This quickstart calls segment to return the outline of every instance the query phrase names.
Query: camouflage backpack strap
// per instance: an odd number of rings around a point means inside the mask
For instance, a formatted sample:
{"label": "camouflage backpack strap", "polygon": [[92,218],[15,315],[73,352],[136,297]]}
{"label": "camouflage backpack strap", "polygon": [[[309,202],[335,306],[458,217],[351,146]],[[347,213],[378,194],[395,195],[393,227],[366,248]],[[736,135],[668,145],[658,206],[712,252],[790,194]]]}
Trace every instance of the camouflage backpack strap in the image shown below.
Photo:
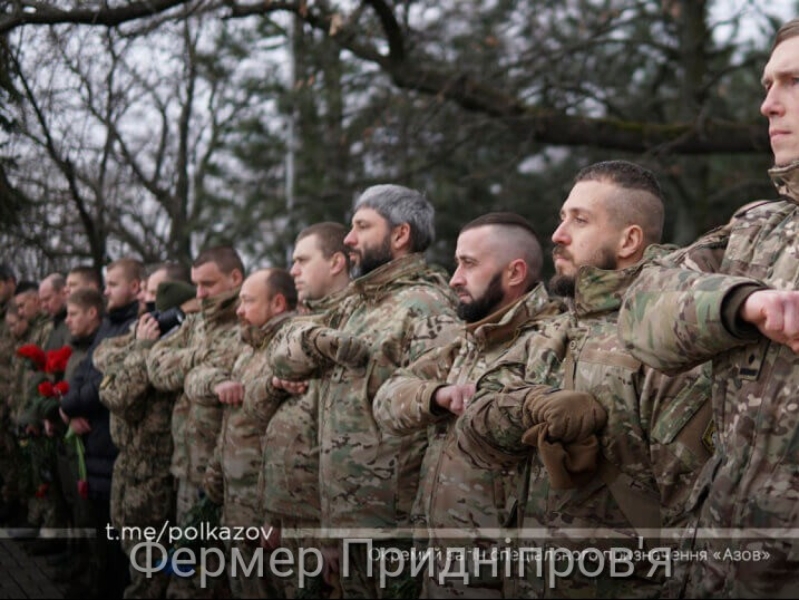
{"label": "camouflage backpack strap", "polygon": [[[532,465],[536,451],[532,450],[527,460],[525,461],[522,475],[519,479],[517,490],[517,502],[516,511],[509,511],[509,521],[505,526],[513,526],[511,520],[515,518],[515,526],[519,528],[524,528],[524,520],[525,510],[529,493],[529,487],[531,476]],[[568,351],[564,359],[563,364],[564,377],[562,387],[564,389],[574,389],[574,382],[575,364],[573,352]]]}
{"label": "camouflage backpack strap", "polygon": [[628,521],[642,538],[658,537],[652,535],[653,531],[661,528],[660,502],[658,496],[651,491],[644,488],[628,475],[623,473],[617,466],[606,459],[604,455],[600,455],[598,474],[607,486],[620,509]]}
{"label": "camouflage backpack strap", "polygon": [[[619,467],[609,461],[604,454],[600,453],[599,457],[598,474],[610,491],[620,509],[630,524],[644,537],[648,537],[645,530],[658,530],[661,526],[660,503],[659,498],[652,492],[643,488],[633,479],[621,471]],[[564,370],[563,389],[574,389],[575,367],[574,354],[570,350],[564,360]]]}

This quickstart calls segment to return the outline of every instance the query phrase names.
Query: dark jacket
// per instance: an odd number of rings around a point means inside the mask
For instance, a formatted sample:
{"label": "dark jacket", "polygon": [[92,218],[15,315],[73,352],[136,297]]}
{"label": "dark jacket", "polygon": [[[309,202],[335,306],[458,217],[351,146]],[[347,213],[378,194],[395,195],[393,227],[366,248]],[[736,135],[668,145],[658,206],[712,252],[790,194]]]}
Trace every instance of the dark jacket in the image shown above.
{"label": "dark jacket", "polygon": [[90,348],[85,359],[79,364],[69,384],[69,390],[62,400],[61,407],[69,417],[82,417],[88,419],[92,430],[83,436],[88,480],[90,493],[110,496],[113,465],[118,452],[111,439],[109,425],[109,411],[99,400],[99,388],[103,374],[95,368],[92,358],[96,348],[105,339],[127,333],[131,324],[138,316],[138,301],[121,308],[112,310],[104,319]]}

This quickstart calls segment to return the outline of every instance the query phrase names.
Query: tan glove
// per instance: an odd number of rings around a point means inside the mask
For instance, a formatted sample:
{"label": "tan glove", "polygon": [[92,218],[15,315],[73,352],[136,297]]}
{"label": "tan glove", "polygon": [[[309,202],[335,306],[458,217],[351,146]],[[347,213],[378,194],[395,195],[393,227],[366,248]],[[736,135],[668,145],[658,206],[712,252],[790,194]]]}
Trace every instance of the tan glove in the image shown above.
{"label": "tan glove", "polygon": [[549,477],[551,488],[561,490],[577,488],[587,484],[594,476],[597,470],[600,456],[600,448],[597,436],[593,434],[571,443],[551,442],[547,440],[546,425],[542,423],[532,427],[526,431],[522,438],[524,443],[537,448],[539,457],[545,468]]}
{"label": "tan glove", "polygon": [[312,346],[322,358],[346,367],[355,368],[365,365],[369,358],[369,345],[361,339],[331,328],[319,327],[309,333],[308,340]]}
{"label": "tan glove", "polygon": [[557,390],[544,394],[537,392],[529,394],[524,403],[524,411],[532,426],[546,424],[546,438],[550,441],[570,442],[583,439],[604,427],[608,417],[604,409],[591,394],[570,390]]}

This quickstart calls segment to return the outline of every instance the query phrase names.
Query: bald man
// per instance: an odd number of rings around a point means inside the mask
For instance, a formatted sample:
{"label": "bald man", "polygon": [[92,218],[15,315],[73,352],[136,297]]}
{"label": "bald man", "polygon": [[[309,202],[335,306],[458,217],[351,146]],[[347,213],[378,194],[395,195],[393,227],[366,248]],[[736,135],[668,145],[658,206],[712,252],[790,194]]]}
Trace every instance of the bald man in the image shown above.
{"label": "bald man", "polygon": [[[476,383],[487,367],[505,351],[514,339],[516,329],[526,322],[557,314],[559,304],[551,302],[540,278],[543,259],[541,246],[531,224],[515,213],[489,213],[469,223],[460,230],[455,256],[457,267],[449,283],[459,298],[457,314],[468,323],[463,336],[448,346],[428,353],[405,369],[400,369],[382,385],[375,398],[374,413],[378,424],[389,434],[401,435],[427,428],[429,443],[422,467],[422,481],[417,494],[414,509],[415,522],[421,526],[416,536],[441,552],[436,572],[424,580],[422,598],[458,597],[501,598],[500,579],[472,580],[469,584],[439,581],[437,576],[450,547],[478,546],[489,551],[499,541],[480,529],[499,529],[507,518],[506,493],[513,480],[511,471],[479,469],[457,447],[455,423],[474,393]],[[457,540],[443,535],[444,530],[459,530],[463,533]]]}
{"label": "bald man", "polygon": [[[258,484],[264,456],[261,441],[265,430],[280,404],[289,394],[272,386],[272,375],[267,362],[271,350],[268,343],[293,314],[297,304],[297,293],[292,276],[284,269],[272,268],[255,271],[242,283],[237,312],[240,324],[240,352],[228,378],[216,384],[213,390],[224,409],[221,430],[213,456],[206,467],[204,487],[209,498],[222,506],[221,524],[228,527],[249,527],[262,521]],[[273,575],[254,571],[250,574],[242,573],[229,579],[233,598],[253,598],[276,597],[270,587]],[[244,564],[250,564],[256,547],[250,542],[241,541],[229,543],[229,549],[244,557]]]}

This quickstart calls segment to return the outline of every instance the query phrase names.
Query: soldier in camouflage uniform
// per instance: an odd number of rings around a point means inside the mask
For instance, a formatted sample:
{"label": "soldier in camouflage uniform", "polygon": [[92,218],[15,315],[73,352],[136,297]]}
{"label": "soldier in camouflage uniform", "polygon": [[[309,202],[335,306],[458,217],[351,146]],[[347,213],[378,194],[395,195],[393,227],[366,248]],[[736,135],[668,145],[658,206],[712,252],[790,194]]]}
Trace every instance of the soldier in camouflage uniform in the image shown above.
{"label": "soldier in camouflage uniform", "polygon": [[[100,400],[109,409],[111,437],[119,451],[114,467],[111,494],[111,522],[120,532],[124,526],[138,527],[141,532],[148,526],[160,531],[166,521],[173,521],[175,508],[174,481],[169,470],[173,449],[170,420],[177,393],[156,391],[147,377],[146,358],[154,343],[169,331],[162,331],[149,312],[140,317],[132,333],[107,340],[95,352],[95,364],[104,376],[100,388]],[[188,283],[179,279],[185,270],[181,265],[167,264],[160,265],[148,276],[143,297],[146,304],[163,313],[195,298],[196,290]],[[124,598],[163,598],[166,592],[169,577],[163,572],[149,574],[131,566],[129,570],[131,580],[124,592]],[[144,540],[132,537],[121,539],[122,547],[130,561],[132,547]],[[143,553],[134,558],[140,565],[143,561]]]}
{"label": "soldier in camouflage uniform", "polygon": [[422,477],[414,512],[427,528],[419,538],[435,552],[437,569],[424,579],[422,596],[428,598],[501,598],[502,584],[498,577],[474,578],[466,585],[438,578],[453,549],[484,552],[488,557],[499,542],[498,528],[506,524],[513,498],[507,493],[515,479],[513,471],[479,468],[458,449],[455,422],[474,393],[476,382],[488,367],[516,341],[516,329],[532,320],[557,314],[559,304],[550,301],[543,284],[538,284],[543,260],[541,247],[531,225],[521,216],[511,213],[489,213],[464,226],[459,234],[455,256],[457,267],[449,283],[459,296],[458,315],[468,323],[465,334],[446,347],[429,352],[406,368],[400,369],[382,385],[375,398],[375,419],[383,430],[395,435],[402,435],[423,429],[427,430],[429,442],[422,468]]}
{"label": "soldier in camouflage uniform", "polygon": [[[45,438],[42,423],[33,407],[38,397],[37,385],[43,377],[42,373],[29,368],[24,371],[21,397],[15,398],[15,404],[12,408],[18,433],[25,439],[22,443],[27,445],[25,470],[30,476],[27,487],[28,501],[28,522],[35,527],[51,526],[47,518],[52,514],[52,510],[48,510],[52,504],[48,499],[53,478],[53,474],[45,459],[50,445],[49,440]],[[47,341],[52,329],[53,322],[41,309],[38,292],[38,283],[31,281],[21,281],[16,289],[14,299],[19,315],[28,322],[28,329],[23,344],[33,344],[44,350]]]}
{"label": "soldier in camouflage uniform", "polygon": [[[303,532],[318,532],[320,525],[319,460],[318,427],[318,379],[312,379],[305,393],[291,396],[281,403],[267,425],[263,442],[264,454],[262,477],[259,486],[262,508],[266,517],[265,530],[274,532],[265,545],[273,549],[277,541],[297,557],[300,547],[318,547],[318,539]],[[340,223],[321,222],[310,226],[301,231],[294,243],[291,272],[301,305],[300,311],[307,315],[320,314],[337,305],[346,293],[350,265],[347,247],[343,243],[348,229]],[[275,585],[282,587],[281,597],[322,597],[321,577],[305,579],[302,591],[299,587],[299,577],[295,570],[291,577],[275,579]]]}
{"label": "soldier in camouflage uniform", "polygon": [[[237,252],[232,247],[220,246],[204,250],[195,260],[191,269],[191,279],[197,289],[197,297],[201,303],[201,312],[188,315],[176,332],[156,342],[147,357],[147,371],[150,381],[158,391],[179,393],[172,412],[171,428],[174,446],[170,470],[177,482],[176,521],[183,524],[190,510],[200,501],[206,468],[212,456],[221,427],[224,406],[213,391],[217,384],[227,381],[240,349],[236,314],[239,290],[244,277],[244,266]],[[176,577],[169,582],[167,597],[211,597],[227,593],[226,578],[211,579],[207,589],[201,589],[199,575],[188,578]]]}
{"label": "soldier in camouflage uniform", "polygon": [[[40,468],[52,474],[52,479],[48,493],[44,500],[44,509],[43,526],[47,528],[64,528],[67,523],[69,510],[62,484],[58,476],[57,461],[57,453],[66,429],[56,414],[52,420],[47,419],[42,403],[37,403],[31,415],[43,429],[48,439],[42,439],[45,452],[42,456]],[[40,282],[38,292],[41,309],[47,315],[51,322],[50,332],[43,347],[44,351],[57,351],[69,345],[70,334],[66,324],[66,282],[64,276],[59,273],[51,273]],[[63,373],[54,376],[64,378]]]}
{"label": "soldier in camouflage uniform", "polygon": [[[4,263],[0,263],[0,492],[4,489],[5,483],[10,476],[15,453],[16,439],[12,432],[11,413],[8,400],[13,388],[13,366],[12,362],[16,345],[13,337],[6,323],[6,319],[16,286],[16,278],[10,266]],[[0,493],[0,524],[8,522],[15,518],[16,503],[8,503]]]}
{"label": "soldier in camouflage uniform", "polygon": [[[660,528],[680,528],[685,522],[685,504],[697,475],[711,453],[705,442],[710,426],[709,381],[701,366],[673,379],[647,367],[625,352],[615,328],[622,295],[641,270],[645,249],[653,256],[666,251],[651,245],[659,241],[663,222],[662,194],[652,173],[625,161],[609,161],[582,169],[561,211],[561,224],[553,235],[556,274],[550,283],[550,292],[569,298],[571,310],[544,325],[540,334],[528,337],[524,348],[511,350],[481,382],[478,393],[459,422],[461,446],[480,463],[506,468],[525,460],[522,487],[526,489],[520,546],[537,546],[543,554],[531,562],[519,561],[512,570],[525,569],[519,590],[510,586],[508,595],[560,597],[660,597],[668,572],[663,568],[653,569],[651,560],[633,560],[634,566],[622,576],[612,572],[608,553],[614,549],[649,550],[662,546]],[[583,553],[574,563],[567,562],[566,554]],[[538,449],[530,461],[531,445]]]}
{"label": "soldier in camouflage uniform", "polygon": [[[205,477],[205,490],[212,501],[223,506],[220,524],[229,527],[251,527],[262,522],[258,496],[258,483],[263,464],[262,438],[266,427],[286,393],[272,386],[272,374],[267,365],[270,343],[275,334],[291,317],[296,306],[297,296],[292,278],[286,270],[273,268],[256,271],[245,280],[241,288],[237,313],[240,320],[241,345],[229,379],[215,385],[214,392],[224,406],[222,425],[214,454],[207,467]],[[270,588],[274,577],[269,573],[239,573],[229,579],[233,598],[266,598],[276,596]],[[244,564],[250,564],[260,542],[256,540],[232,540],[229,546],[244,558]]]}
{"label": "soldier in camouflage uniform", "polygon": [[799,383],[799,329],[796,318],[799,300],[796,236],[799,225],[799,102],[796,92],[796,73],[799,68],[799,20],[792,20],[780,28],[762,78],[767,92],[760,111],[768,118],[775,165],[769,172],[780,194],[779,200],[755,204],[736,213],[731,222],[645,270],[629,292],[620,317],[620,332],[636,358],[667,372],[676,372],[710,359],[713,365],[713,406],[718,438],[716,456],[708,464],[695,494],[698,527],[694,532],[697,550],[708,552],[694,562],[687,592],[688,597],[799,597],[799,540],[793,535],[799,522],[799,454],[799,416],[795,392]]}
{"label": "soldier in camouflage uniform", "polygon": [[[8,381],[4,388],[4,395],[1,400],[8,410],[8,443],[9,453],[7,461],[7,467],[3,472],[3,484],[0,490],[0,499],[9,506],[8,522],[10,525],[27,524],[27,496],[24,492],[27,488],[28,470],[23,449],[18,442],[14,399],[21,396],[24,376],[26,366],[23,359],[15,354],[9,358]],[[21,345],[27,331],[28,322],[19,316],[12,298],[8,304],[4,321],[12,346],[12,350]]]}
{"label": "soldier in camouflage uniform", "polygon": [[[418,192],[397,185],[381,185],[368,188],[355,203],[351,230],[345,239],[358,277],[351,285],[349,295],[322,317],[324,325],[339,330],[343,336],[361,340],[370,346],[370,357],[366,368],[348,368],[340,364],[327,370],[321,381],[319,415],[321,452],[320,470],[322,526],[337,543],[326,550],[328,570],[337,571],[342,564],[341,583],[345,597],[405,597],[419,593],[408,576],[389,580],[390,589],[378,589],[377,569],[372,570],[365,546],[344,545],[344,537],[373,538],[378,546],[409,550],[412,542],[406,533],[397,529],[410,526],[410,513],[418,485],[421,461],[427,442],[424,430],[401,438],[381,433],[373,418],[371,404],[378,387],[399,367],[406,366],[425,351],[446,344],[463,331],[454,311],[454,299],[441,272],[428,266],[422,255],[434,238],[432,205]],[[315,345],[312,339],[302,339],[298,346],[306,349]],[[291,355],[275,353],[276,366]],[[312,336],[320,333],[312,328],[299,328]],[[349,546],[349,557],[341,557],[341,551]]]}

